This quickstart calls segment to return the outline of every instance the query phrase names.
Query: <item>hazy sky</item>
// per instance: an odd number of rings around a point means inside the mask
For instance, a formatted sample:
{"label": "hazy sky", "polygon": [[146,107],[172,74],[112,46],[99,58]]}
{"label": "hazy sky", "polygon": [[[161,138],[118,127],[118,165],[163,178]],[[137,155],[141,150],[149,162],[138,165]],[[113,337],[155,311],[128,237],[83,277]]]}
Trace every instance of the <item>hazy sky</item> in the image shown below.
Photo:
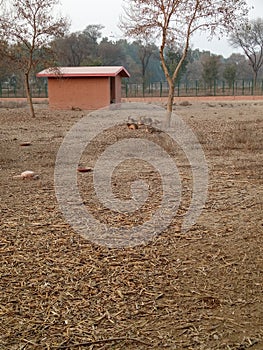
{"label": "hazy sky", "polygon": [[[103,35],[111,39],[118,39],[122,37],[122,34],[118,28],[119,18],[122,12],[123,0],[60,0],[63,14],[68,16],[71,21],[71,32],[84,30],[87,25],[94,24],[100,24],[104,26]],[[210,42],[207,40],[206,35],[201,35],[203,36],[196,35],[192,43],[192,48],[198,48],[201,50],[208,50],[215,54],[220,54],[226,57],[230,56],[233,51],[237,52],[239,51],[230,47],[225,38],[221,39],[220,41],[215,38]],[[250,18],[263,17],[263,0],[247,0],[248,5],[255,8],[250,13]]]}

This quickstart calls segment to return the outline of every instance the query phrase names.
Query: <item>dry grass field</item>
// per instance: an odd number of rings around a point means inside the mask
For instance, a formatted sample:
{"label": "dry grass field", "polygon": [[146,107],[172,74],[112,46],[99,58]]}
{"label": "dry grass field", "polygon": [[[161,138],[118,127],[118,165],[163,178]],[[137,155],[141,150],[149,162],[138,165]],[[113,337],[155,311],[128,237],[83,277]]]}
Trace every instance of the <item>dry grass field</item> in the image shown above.
{"label": "dry grass field", "polygon": [[[54,187],[54,169],[57,152],[68,130],[87,112],[81,111],[49,111],[46,104],[36,104],[36,119],[31,119],[26,108],[12,104],[0,104],[0,179],[1,183],[0,298],[0,350],[100,349],[115,350],[120,349],[255,350],[263,350],[263,162],[263,101],[228,101],[196,101],[175,104],[176,112],[194,132],[203,148],[209,171],[208,196],[205,206],[195,225],[187,232],[181,233],[182,218],[191,197],[191,173],[184,157],[180,162],[180,174],[183,179],[182,201],[177,214],[166,230],[146,244],[128,248],[114,249],[95,244],[76,233],[63,217],[56,199]],[[113,178],[116,195],[122,198],[129,198],[129,185],[138,175],[150,182],[149,201],[142,210],[131,217],[123,215],[117,217],[99,204],[92,182],[92,173],[78,173],[78,181],[85,206],[100,220],[108,224],[131,226],[148,218],[152,209],[160,204],[160,179],[155,171],[142,164],[142,168],[134,169],[127,162]],[[92,147],[83,154],[81,164],[93,167],[100,153],[118,138],[142,137],[142,130],[129,130],[124,123],[94,140]],[[39,180],[24,180],[12,178],[25,170],[32,170],[39,174]],[[145,137],[158,144],[161,135],[143,133]],[[171,156],[175,157],[180,153],[176,151]]]}

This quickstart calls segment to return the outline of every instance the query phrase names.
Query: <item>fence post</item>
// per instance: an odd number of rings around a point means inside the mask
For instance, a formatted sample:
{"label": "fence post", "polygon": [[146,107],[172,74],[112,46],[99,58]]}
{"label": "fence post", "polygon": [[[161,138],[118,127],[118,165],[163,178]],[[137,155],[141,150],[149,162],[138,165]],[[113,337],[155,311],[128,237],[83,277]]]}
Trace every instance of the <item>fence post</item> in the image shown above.
{"label": "fence post", "polygon": [[195,91],[197,97],[198,94],[198,80],[196,80],[195,83]]}
{"label": "fence post", "polygon": [[[160,80],[160,97],[162,97],[162,82]],[[263,80],[262,83],[263,84]],[[263,87],[263,85],[261,86]]]}
{"label": "fence post", "polygon": [[214,96],[216,96],[216,87],[217,83],[215,79],[214,81]]}

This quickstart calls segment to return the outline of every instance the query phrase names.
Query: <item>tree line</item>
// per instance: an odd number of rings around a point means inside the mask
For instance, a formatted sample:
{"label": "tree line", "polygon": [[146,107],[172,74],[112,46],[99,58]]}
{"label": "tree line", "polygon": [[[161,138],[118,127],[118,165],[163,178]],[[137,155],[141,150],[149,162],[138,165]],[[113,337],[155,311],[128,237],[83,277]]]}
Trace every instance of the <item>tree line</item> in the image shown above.
{"label": "tree line", "polygon": [[[72,33],[67,35],[63,38],[54,40],[51,45],[57,56],[57,66],[80,66],[117,65],[121,65],[128,69],[131,75],[128,82],[135,83],[143,83],[146,85],[154,82],[165,81],[166,79],[164,72],[161,66],[158,46],[145,38],[137,40],[129,41],[125,39],[114,40],[107,37],[102,37],[103,25],[88,25],[83,31]],[[227,58],[220,55],[216,55],[208,51],[204,51],[190,48],[176,78],[176,81],[203,80],[208,84],[212,84],[215,79],[224,80],[231,86],[236,79],[249,80],[253,80],[254,76],[253,69],[251,69],[251,62],[245,54],[234,53]],[[182,50],[174,45],[168,45],[165,51],[165,59],[169,72],[172,72],[182,57]],[[257,72],[257,78],[262,78],[263,75],[259,68]]]}
{"label": "tree line", "polygon": [[[42,83],[35,78],[36,73],[46,67],[48,55],[51,64],[57,66],[81,66],[122,65],[130,72],[131,76],[128,82],[148,85],[155,82],[161,82],[166,80],[161,65],[157,45],[152,43],[148,44],[139,40],[129,41],[125,39],[113,40],[107,37],[102,37],[103,25],[89,25],[82,31],[70,33],[61,38],[57,38],[51,41],[46,47],[42,47],[33,54],[40,59],[31,73],[30,80],[31,84],[38,84]],[[189,81],[202,80],[208,85],[212,85],[215,80],[225,80],[228,85],[232,86],[233,82],[238,79],[243,80],[253,80],[253,72],[250,61],[245,54],[235,53],[226,58],[220,55],[216,55],[208,51],[204,51],[190,48],[183,64],[176,79],[176,82],[185,82]],[[0,57],[0,81],[3,86],[16,87],[23,85],[23,75],[21,72],[20,65],[12,63],[10,57],[4,55]],[[174,68],[180,60],[182,53],[179,49],[171,46],[166,48],[165,57],[169,71],[172,72]],[[17,55],[23,51],[23,44],[10,44],[2,42],[2,46],[6,45],[5,50],[11,52],[17,51]],[[263,73],[261,69],[258,73],[258,79],[263,79]],[[42,56],[45,56],[45,62],[40,61]],[[49,52],[55,53],[55,56],[50,54]]]}

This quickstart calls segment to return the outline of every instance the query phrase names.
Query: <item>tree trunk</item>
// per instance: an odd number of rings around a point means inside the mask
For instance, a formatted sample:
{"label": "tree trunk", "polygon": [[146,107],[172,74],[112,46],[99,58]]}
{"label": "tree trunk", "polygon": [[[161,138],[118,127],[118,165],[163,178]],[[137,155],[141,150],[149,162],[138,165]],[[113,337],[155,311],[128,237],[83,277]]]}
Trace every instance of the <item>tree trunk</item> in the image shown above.
{"label": "tree trunk", "polygon": [[29,105],[31,117],[35,118],[35,114],[33,104],[30,88],[29,83],[29,74],[27,73],[25,73],[25,82],[26,92],[27,100]]}
{"label": "tree trunk", "polygon": [[257,83],[258,71],[256,70],[254,70],[254,75],[253,79],[254,89],[258,88],[257,87]]}
{"label": "tree trunk", "polygon": [[171,125],[171,119],[173,107],[174,91],[175,87],[173,81],[169,80],[171,81],[168,81],[169,85],[169,90],[167,102],[166,118],[165,123],[165,127],[170,127]]}

